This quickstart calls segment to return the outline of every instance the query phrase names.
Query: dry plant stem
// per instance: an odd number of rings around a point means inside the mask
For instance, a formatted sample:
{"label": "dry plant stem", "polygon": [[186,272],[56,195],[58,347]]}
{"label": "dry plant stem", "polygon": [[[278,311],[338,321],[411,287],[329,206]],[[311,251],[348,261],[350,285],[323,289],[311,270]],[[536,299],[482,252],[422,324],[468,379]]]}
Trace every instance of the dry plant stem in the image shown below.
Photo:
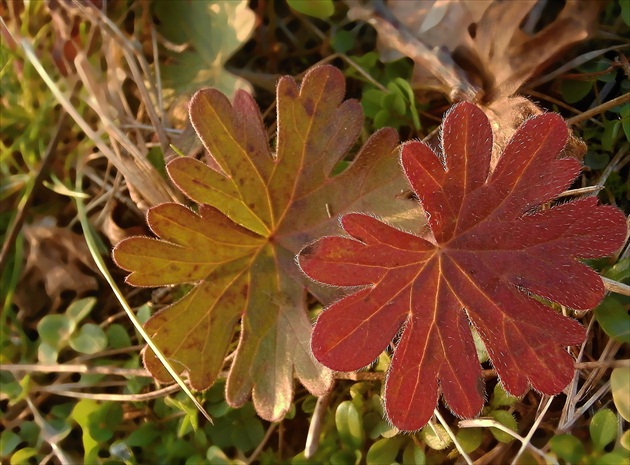
{"label": "dry plant stem", "polygon": [[80,364],[63,364],[53,365],[31,364],[3,364],[1,369],[14,373],[18,372],[37,373],[69,373],[98,374],[127,376],[152,377],[148,370],[101,366],[92,367]]}
{"label": "dry plant stem", "polygon": [[311,421],[309,427],[305,446],[304,455],[307,460],[314,456],[318,448],[319,444],[321,429],[323,425],[323,420],[326,414],[331,395],[334,389],[334,385],[331,387],[329,392],[322,396],[318,397]]}
{"label": "dry plant stem", "polygon": [[14,220],[7,233],[0,254],[0,273],[3,272],[8,260],[11,249],[17,238],[21,229],[27,213],[34,199],[34,195],[48,173],[48,167],[52,161],[58,145],[62,136],[62,128],[66,121],[68,114],[62,109],[53,137],[49,143],[41,162],[39,169],[30,189],[22,199]]}
{"label": "dry plant stem", "polygon": [[135,345],[121,348],[104,350],[95,354],[86,354],[80,355],[74,358],[71,362],[77,363],[81,363],[86,361],[95,359],[99,358],[103,358],[122,354],[135,353],[140,350],[146,346],[143,344],[139,344]]}
{"label": "dry plant stem", "polygon": [[73,463],[73,460],[59,447],[58,442],[64,438],[51,434],[51,428],[41,414],[32,401],[29,396],[26,396],[26,401],[33,415],[35,423],[39,426],[41,432],[41,436],[51,447],[52,451],[61,464],[62,465],[69,465]]}
{"label": "dry plant stem", "polygon": [[605,287],[608,291],[617,293],[618,294],[626,296],[630,296],[630,285],[611,280],[605,277],[601,277]]}
{"label": "dry plant stem", "polygon": [[83,14],[84,18],[89,21],[95,19],[100,28],[110,36],[121,48],[139,91],[142,100],[159,139],[162,153],[166,152],[169,143],[164,130],[162,122],[153,105],[147,89],[144,83],[144,79],[137,63],[144,69],[146,76],[149,76],[147,63],[143,56],[137,52],[134,48],[129,46],[129,41],[120,31],[118,27],[97,8],[87,6],[75,0],[74,3]]}
{"label": "dry plant stem", "polygon": [[[178,199],[169,186],[159,178],[159,174],[141,154],[137,149],[131,152],[131,160],[127,157],[119,157],[114,152],[105,142],[98,133],[94,131],[73,106],[70,101],[47,73],[36,56],[30,43],[24,39],[19,42],[27,59],[40,75],[62,106],[97,147],[129,181],[131,179],[149,205],[154,205]],[[108,120],[102,120],[112,131],[109,136],[120,137],[127,142],[129,149],[134,145]]]}
{"label": "dry plant stem", "polygon": [[628,151],[628,146],[624,145],[615,155],[606,167],[600,176],[596,185],[601,188],[603,188],[609,176],[614,172],[618,171],[628,160],[624,158]]}
{"label": "dry plant stem", "polygon": [[[571,383],[564,389],[567,394],[567,398],[565,402],[559,422],[560,427],[572,418],[574,414],[576,406],[580,399],[577,396],[578,384],[581,374],[580,370],[576,368]],[[595,318],[591,318],[586,329],[587,337],[581,345],[580,350],[576,359],[579,363],[583,359],[587,343],[595,322]]]}
{"label": "dry plant stem", "polygon": [[535,88],[554,79],[559,76],[599,56],[613,50],[620,50],[628,47],[627,43],[621,45],[617,45],[606,48],[588,52],[579,56],[541,77],[528,83],[527,88]]}
{"label": "dry plant stem", "polygon": [[570,126],[575,125],[581,122],[590,118],[595,115],[600,114],[624,103],[630,101],[630,93],[620,95],[619,97],[603,103],[593,108],[573,117],[566,120],[567,124]]}
{"label": "dry plant stem", "polygon": [[255,462],[258,457],[271,437],[277,427],[278,427],[279,423],[272,423],[268,428],[263,438],[251,455],[245,462],[246,465],[250,465]]}
{"label": "dry plant stem", "polygon": [[573,418],[568,422],[563,425],[562,428],[558,428],[558,433],[563,433],[569,431],[577,419],[584,415],[587,410],[598,400],[610,390],[611,384],[609,380],[594,394],[585,403],[585,404],[575,411]]}
{"label": "dry plant stem", "polygon": [[[607,369],[605,368],[596,368],[590,372],[587,378],[578,392],[577,397],[581,400],[598,385],[603,377]],[[621,346],[619,342],[609,339],[605,347],[600,356],[600,360],[605,360],[610,357],[613,359]]]}
{"label": "dry plant stem", "polygon": [[459,452],[461,456],[466,462],[469,465],[473,465],[473,461],[463,449],[459,443],[455,435],[448,424],[445,420],[440,413],[438,409],[434,409],[434,414],[438,420],[440,422],[451,439]]}
{"label": "dry plant stem", "polygon": [[469,82],[464,73],[448,54],[434,49],[429,48],[410,33],[407,28],[398,22],[384,4],[380,0],[363,5],[355,0],[347,0],[346,2],[350,8],[349,15],[353,20],[360,19],[373,26],[377,31],[380,38],[402,53],[428,69],[444,84],[444,93],[450,96],[451,101],[469,100],[476,101],[482,90]]}
{"label": "dry plant stem", "polygon": [[547,397],[547,401],[545,403],[543,407],[540,411],[523,442],[519,450],[512,461],[512,465],[516,465],[520,457],[525,451],[527,447],[530,443],[533,436],[537,430],[551,404],[553,401],[553,396],[545,396],[542,398]]}
{"label": "dry plant stem", "polygon": [[164,108],[162,88],[161,71],[159,60],[159,56],[157,38],[157,34],[154,26],[151,24],[151,36],[152,44],[153,60],[155,72],[157,96],[157,103],[160,117],[163,121],[165,116]]}
{"label": "dry plant stem", "polygon": [[518,434],[501,423],[493,419],[485,418],[480,418],[476,419],[459,421],[458,426],[461,428],[478,428],[491,427],[496,428],[508,434],[522,443],[527,445],[526,447],[540,456],[548,463],[558,465],[557,459],[556,461],[554,457],[548,455],[543,451],[534,446]]}
{"label": "dry plant stem", "polygon": [[[557,428],[560,433],[568,431],[579,417],[585,412],[588,407],[608,391],[610,387],[610,381],[609,381],[586,401],[584,405],[576,410],[576,405],[581,401],[591,389],[595,382],[601,379],[608,367],[604,365],[596,368],[590,373],[584,382],[581,389],[577,392],[577,378],[575,378],[572,387],[572,395],[568,398]],[[600,361],[604,361],[607,357],[613,357],[622,344],[609,340],[600,357]],[[591,320],[591,325],[589,325],[589,330],[591,329],[593,320]]]}
{"label": "dry plant stem", "polygon": [[351,372],[343,373],[339,372],[334,374],[334,379],[349,380],[355,381],[364,380],[385,380],[385,372]]}
{"label": "dry plant stem", "polygon": [[578,195],[586,194],[590,194],[594,195],[598,193],[599,191],[603,189],[603,186],[595,185],[597,186],[591,186],[580,188],[568,190],[560,194],[558,197],[564,197]]}
{"label": "dry plant stem", "polygon": [[[547,101],[567,110],[577,115],[581,114],[581,111],[569,105],[561,100],[555,98],[544,93],[542,93],[532,89],[528,89],[525,93],[528,97],[533,97]],[[603,124],[595,119],[590,119],[593,123],[603,127]]]}
{"label": "dry plant stem", "polygon": [[80,392],[72,390],[62,389],[54,389],[42,387],[38,388],[37,391],[71,398],[86,399],[101,401],[128,402],[143,402],[167,396],[180,390],[180,388],[177,384],[173,384],[164,388],[150,392],[141,394],[114,394],[96,393]]}
{"label": "dry plant stem", "polygon": [[596,362],[584,362],[576,363],[575,366],[576,369],[596,369],[619,368],[630,368],[630,359],[625,359],[623,360],[595,361]]}

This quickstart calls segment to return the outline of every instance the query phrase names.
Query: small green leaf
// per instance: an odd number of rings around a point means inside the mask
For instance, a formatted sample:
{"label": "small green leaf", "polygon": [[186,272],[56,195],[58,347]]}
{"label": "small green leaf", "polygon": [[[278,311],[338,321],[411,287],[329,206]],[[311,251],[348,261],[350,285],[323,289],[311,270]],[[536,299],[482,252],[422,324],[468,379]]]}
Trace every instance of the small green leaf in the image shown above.
{"label": "small green leaf", "polygon": [[238,450],[247,451],[253,450],[263,439],[265,431],[260,421],[255,415],[253,409],[250,404],[248,407],[238,410],[238,414],[240,417],[240,423],[238,427],[232,431],[233,444]]}
{"label": "small green leaf", "polygon": [[620,113],[622,123],[622,127],[626,137],[626,140],[630,140],[630,103],[626,103],[622,105]]}
{"label": "small green leaf", "polygon": [[148,321],[151,316],[152,311],[151,310],[151,306],[148,304],[144,304],[136,311],[136,315],[139,321],[143,324],[144,324]]}
{"label": "small green leaf", "polygon": [[75,330],[76,324],[73,320],[66,315],[56,314],[44,316],[37,325],[38,332],[42,341],[52,347],[56,348],[60,348],[66,345],[67,341]]}
{"label": "small green leaf", "polygon": [[39,362],[46,364],[52,364],[56,363],[59,353],[57,347],[51,345],[45,342],[40,342],[38,349],[38,358]]}
{"label": "small green leaf", "polygon": [[592,88],[593,83],[591,81],[577,80],[563,80],[561,83],[561,91],[564,101],[570,104],[578,102],[588,95]]}
{"label": "small green leaf", "polygon": [[214,445],[208,448],[206,455],[206,459],[213,465],[230,465],[230,460],[220,448]]}
{"label": "small green leaf", "polygon": [[618,262],[603,273],[607,278],[617,281],[621,282],[630,281],[630,258],[625,258],[618,261]]}
{"label": "small green leaf", "polygon": [[427,445],[431,448],[435,450],[442,450],[446,448],[450,445],[452,441],[445,428],[441,425],[437,424],[433,426],[429,424],[422,429],[421,433],[421,437]]}
{"label": "small green leaf", "polygon": [[584,446],[580,440],[574,436],[569,434],[561,434],[563,435],[558,435],[551,438],[550,443],[551,451],[559,457],[569,463],[579,463],[586,452]]}
{"label": "small green leaf", "polygon": [[331,465],[349,465],[353,464],[357,465],[360,463],[361,453],[359,450],[352,451],[350,450],[340,450],[331,455],[330,460]]}
{"label": "small green leaf", "polygon": [[381,102],[385,94],[383,91],[376,89],[368,89],[363,92],[361,100],[361,103],[364,114],[369,118],[374,119],[376,115],[381,109]]}
{"label": "small green leaf", "polygon": [[497,409],[501,407],[510,407],[518,402],[518,398],[509,394],[505,390],[501,384],[497,384],[494,389],[492,399],[490,405],[492,409]]}
{"label": "small green leaf", "polygon": [[626,421],[630,421],[630,396],[627,394],[630,393],[630,368],[626,367],[621,367],[613,369],[610,379],[611,383],[611,389],[615,406],[618,412]]}
{"label": "small green leaf", "polygon": [[404,437],[398,436],[390,439],[381,439],[375,442],[369,449],[366,456],[366,461],[368,465],[386,465],[395,462],[399,451],[402,445],[405,440]]}
{"label": "small green leaf", "polygon": [[4,458],[9,456],[22,441],[20,437],[11,430],[4,430],[0,435],[0,456]]}
{"label": "small green leaf", "polygon": [[131,345],[131,340],[127,331],[124,326],[116,323],[109,326],[106,331],[107,338],[109,347],[114,349],[118,349],[128,347]]}
{"label": "small green leaf", "polygon": [[77,352],[85,354],[94,354],[104,350],[107,346],[107,336],[103,330],[97,325],[90,323],[84,325],[80,328],[79,332],[74,334],[70,339],[69,344]]}
{"label": "small green leaf", "polygon": [[618,421],[616,415],[609,409],[603,409],[596,413],[591,420],[589,427],[590,435],[595,449],[601,451],[616,438],[618,426]]}
{"label": "small green leaf", "polygon": [[160,147],[157,146],[150,149],[147,154],[147,159],[152,166],[155,167],[162,177],[166,178],[167,175],[163,153]]}
{"label": "small green leaf", "polygon": [[125,442],[131,447],[138,447],[142,448],[146,447],[155,442],[156,439],[161,435],[160,431],[154,423],[143,423],[136,429],[130,433]]}
{"label": "small green leaf", "polygon": [[37,455],[38,451],[36,448],[30,447],[26,447],[17,451],[11,456],[10,461],[10,465],[22,465],[26,463],[29,463],[29,459]]}
{"label": "small green leaf", "polygon": [[621,16],[626,25],[630,26],[630,3],[624,0],[620,0],[616,3],[618,3],[621,9]]}
{"label": "small green leaf", "polygon": [[116,402],[108,402],[99,405],[99,408],[97,409],[88,416],[90,436],[99,442],[104,442],[109,440],[113,437],[115,429],[122,423],[123,417],[123,413],[121,404]]}
{"label": "small green leaf", "polygon": [[[31,374],[23,375],[25,376],[17,381],[11,374],[4,372],[2,377],[0,377],[0,393],[4,394],[10,400],[10,404],[13,404],[25,399],[24,398],[28,395],[31,382]],[[43,361],[40,359],[44,363],[48,363]]]}
{"label": "small green leaf", "polygon": [[480,446],[483,439],[483,430],[480,428],[464,428],[457,431],[456,437],[458,442],[462,448],[466,453],[470,453],[476,450]]}
{"label": "small green leaf", "polygon": [[97,301],[96,297],[90,297],[74,301],[71,305],[69,305],[65,313],[75,324],[77,324],[88,315],[89,315]]}
{"label": "small green leaf", "polygon": [[610,156],[606,153],[589,150],[585,156],[584,163],[591,169],[596,170],[605,168],[608,164],[610,160]]}
{"label": "small green leaf", "polygon": [[331,46],[335,52],[345,54],[354,47],[355,37],[350,31],[342,30],[338,30],[334,35],[331,40]]}
{"label": "small green leaf", "polygon": [[322,19],[325,19],[334,14],[334,4],[332,0],[286,0],[289,6],[300,13]]}
{"label": "small green leaf", "polygon": [[360,449],[363,445],[365,437],[362,418],[356,407],[352,401],[343,401],[337,408],[335,416],[335,420],[339,437],[344,444],[352,449]]}
{"label": "small green leaf", "polygon": [[391,426],[381,417],[383,416],[373,412],[370,412],[364,416],[364,421],[365,429],[368,433],[368,437],[373,440],[378,438],[385,432],[391,430]]}
{"label": "small green leaf", "polygon": [[410,441],[405,448],[403,455],[403,464],[424,465],[426,464],[426,456],[425,452],[412,441]]}
{"label": "small green leaf", "polygon": [[628,451],[630,451],[630,430],[626,430],[622,435],[619,442],[622,447]]}
{"label": "small green leaf", "polygon": [[621,449],[616,449],[611,452],[603,455],[597,458],[597,465],[617,465],[626,464],[630,463],[630,454],[627,450]]}
{"label": "small green leaf", "polygon": [[409,104],[408,109],[411,116],[413,125],[416,130],[420,130],[421,126],[418,113],[416,106],[416,101],[414,93],[412,88],[408,81],[400,77],[396,77],[393,81],[401,90]]}
{"label": "small green leaf", "polygon": [[394,113],[400,116],[405,115],[407,107],[405,99],[400,88],[393,82],[386,85],[390,93],[386,95],[383,101],[383,107],[390,109]]}
{"label": "small green leaf", "polygon": [[99,410],[99,404],[95,401],[88,399],[81,399],[75,406],[70,416],[78,423],[82,430],[82,436],[84,455],[84,463],[97,463],[98,445],[98,441],[92,437],[91,430],[91,416]]}
{"label": "small green leaf", "polygon": [[604,151],[611,152],[614,150],[615,144],[618,138],[621,127],[621,122],[617,120],[610,121],[606,121],[604,124],[604,130],[601,139],[602,148]]}
{"label": "small green leaf", "polygon": [[[512,430],[517,431],[517,423],[515,419],[512,414],[507,411],[503,410],[495,410],[489,413],[495,420]],[[514,437],[507,433],[503,431],[496,428],[489,428],[494,437],[499,441],[504,443],[508,443],[514,440]]]}
{"label": "small green leaf", "polygon": [[474,343],[478,358],[480,363],[483,363],[489,360],[489,356],[486,349],[485,345],[478,332],[474,326],[471,326],[471,331],[473,338]]}
{"label": "small green leaf", "polygon": [[41,428],[33,421],[23,421],[20,427],[19,434],[22,439],[23,440],[28,443],[35,444],[41,437]]}
{"label": "small green leaf", "polygon": [[393,118],[389,110],[385,109],[381,109],[374,117],[374,127],[378,129],[390,126],[396,126],[393,122]]}
{"label": "small green leaf", "polygon": [[314,410],[317,402],[317,398],[314,396],[308,395],[302,403],[301,408],[304,413],[313,413]]}
{"label": "small green leaf", "polygon": [[628,314],[628,305],[621,296],[613,295],[608,295],[594,311],[595,317],[605,333],[618,342],[627,344],[630,343],[630,317]]}

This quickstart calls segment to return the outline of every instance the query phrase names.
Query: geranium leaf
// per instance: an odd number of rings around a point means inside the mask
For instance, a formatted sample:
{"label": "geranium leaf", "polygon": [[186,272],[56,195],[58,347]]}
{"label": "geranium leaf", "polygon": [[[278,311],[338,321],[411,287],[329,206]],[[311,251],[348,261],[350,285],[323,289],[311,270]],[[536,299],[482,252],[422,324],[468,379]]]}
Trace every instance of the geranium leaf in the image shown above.
{"label": "geranium leaf", "polygon": [[598,206],[595,198],[580,199],[548,208],[542,207],[568,187],[581,169],[578,160],[559,157],[567,139],[567,127],[559,115],[547,114],[532,118],[522,125],[506,147],[495,168],[491,171],[492,133],[487,116],[471,103],[460,103],[446,115],[442,128],[443,154],[438,155],[420,141],[408,142],[401,150],[402,167],[426,212],[430,228],[422,237],[403,232],[371,216],[357,213],[347,214],[341,220],[348,237],[325,237],[305,247],[298,256],[302,270],[312,279],[335,286],[363,286],[358,291],[331,305],[318,318],[312,337],[312,350],[317,359],[334,370],[352,371],[372,363],[403,327],[388,374],[384,395],[387,414],[394,425],[403,430],[417,430],[429,421],[440,393],[453,412],[462,417],[474,417],[483,407],[484,388],[470,328],[476,328],[507,392],[521,396],[529,386],[550,395],[559,393],[573,377],[573,360],[564,347],[582,342],[586,334],[580,323],[561,315],[540,301],[540,297],[579,310],[592,309],[601,299],[605,290],[598,274],[577,260],[611,254],[623,244],[626,231],[624,215],[611,206]]}
{"label": "geranium leaf", "polygon": [[[126,281],[139,287],[194,283],[193,289],[180,300],[153,316],[145,326],[169,360],[190,378],[192,388],[200,390],[210,387],[224,366],[237,323],[241,320],[240,334],[226,384],[226,400],[233,406],[240,406],[252,395],[258,414],[270,421],[281,419],[292,403],[294,374],[315,396],[328,391],[331,381],[330,371],[312,359],[309,344],[312,328],[305,309],[305,289],[324,300],[332,291],[305,280],[295,262],[295,254],[307,243],[336,229],[335,215],[375,204],[378,213],[401,225],[415,204],[398,195],[406,186],[395,151],[398,142],[395,130],[380,130],[369,139],[347,169],[337,176],[330,174],[356,141],[364,121],[358,101],[344,101],[345,85],[342,73],[330,65],[316,68],[306,75],[300,87],[289,77],[280,79],[277,91],[278,130],[275,154],[270,149],[260,113],[252,97],[240,90],[232,103],[216,89],[199,90],[190,103],[190,120],[211,156],[206,163],[184,157],[173,160],[166,169],[180,190],[199,205],[198,212],[171,202],[150,209],[147,223],[159,238],[135,237],[122,241],[113,252],[118,265],[131,272]],[[145,365],[159,381],[167,382],[171,379],[151,351],[144,351]]]}

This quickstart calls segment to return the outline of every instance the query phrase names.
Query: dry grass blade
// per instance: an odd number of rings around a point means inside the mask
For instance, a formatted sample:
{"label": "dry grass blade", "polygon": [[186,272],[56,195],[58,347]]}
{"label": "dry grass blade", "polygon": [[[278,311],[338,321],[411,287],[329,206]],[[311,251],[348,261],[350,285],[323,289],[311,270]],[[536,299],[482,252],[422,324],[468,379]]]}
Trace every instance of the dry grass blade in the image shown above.
{"label": "dry grass blade", "polygon": [[543,420],[553,400],[553,397],[545,396],[547,400],[542,408],[539,409],[539,412],[534,423],[530,429],[527,435],[524,439],[519,450],[514,457],[511,465],[516,465],[518,462],[518,460],[525,451],[530,443],[536,431]]}
{"label": "dry grass blade", "polygon": [[595,115],[603,113],[613,108],[621,105],[625,103],[630,101],[630,93],[626,93],[593,108],[589,110],[585,111],[580,114],[566,120],[567,124],[570,126],[575,125],[590,118]]}
{"label": "dry grass blade", "polygon": [[56,365],[34,364],[3,364],[1,369],[13,372],[23,372],[32,373],[36,372],[43,373],[67,373],[98,374],[128,376],[132,376],[151,377],[150,373],[144,369],[123,368],[110,366],[96,366],[92,367],[81,364],[60,364]]}
{"label": "dry grass blade", "polygon": [[[75,198],[78,213],[86,240],[92,256],[103,276],[106,280],[136,329],[151,349],[160,360],[168,372],[180,387],[209,422],[213,422],[210,416],[185,383],[162,352],[155,344],[147,333],[129,305],[107,269],[98,249],[95,238],[93,237],[82,199]],[[77,189],[80,190],[82,179],[82,165],[77,166]]]}
{"label": "dry grass blade", "polygon": [[[98,132],[94,131],[72,104],[69,98],[52,79],[41,64],[34,51],[32,45],[25,38],[19,42],[27,58],[59,101],[62,106],[98,148],[127,179],[132,179],[135,186],[148,206],[174,200],[178,198],[159,175],[156,169],[136,150],[131,151],[131,158],[116,152],[105,142]],[[124,141],[128,139],[116,127],[109,118],[104,118],[105,126],[111,129],[114,136]],[[129,141],[126,148],[135,146]]]}
{"label": "dry grass blade", "polygon": [[[130,402],[145,402],[163,397],[178,392],[181,388],[176,384],[175,384],[153,391],[140,394],[118,394],[96,393],[83,392],[64,388],[66,386],[55,385],[37,388],[39,392],[45,392],[66,397],[80,399],[89,399],[97,401]],[[77,387],[83,388],[81,385]]]}

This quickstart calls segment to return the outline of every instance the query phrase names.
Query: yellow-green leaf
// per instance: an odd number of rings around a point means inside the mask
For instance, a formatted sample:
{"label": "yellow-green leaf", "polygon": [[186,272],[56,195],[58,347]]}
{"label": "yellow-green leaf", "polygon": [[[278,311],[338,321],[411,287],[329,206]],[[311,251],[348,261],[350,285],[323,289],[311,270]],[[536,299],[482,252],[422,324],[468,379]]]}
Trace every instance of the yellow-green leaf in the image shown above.
{"label": "yellow-green leaf", "polygon": [[[310,70],[299,87],[291,77],[280,78],[277,91],[278,127],[274,153],[270,148],[261,115],[251,95],[238,91],[232,103],[216,89],[199,90],[190,103],[190,118],[209,155],[207,164],[188,157],[178,157],[167,166],[168,173],[182,192],[199,205],[196,211],[172,202],[151,208],[146,219],[158,238],[132,237],[115,246],[114,257],[118,265],[131,272],[126,282],[138,286],[158,286],[189,283],[194,287],[183,298],[153,316],[146,324],[147,331],[174,366],[189,376],[193,389],[205,390],[215,382],[229,352],[234,354],[225,386],[229,405],[239,407],[251,397],[259,415],[271,422],[282,418],[291,407],[295,375],[313,395],[323,395],[330,387],[331,373],[313,359],[310,349],[311,324],[306,313],[305,289],[324,301],[333,297],[330,289],[305,281],[294,259],[296,253],[315,237],[336,232],[338,214],[370,206],[370,210],[395,223],[419,231],[423,224],[405,224],[407,211],[418,207],[400,195],[406,188],[396,156],[397,134],[388,128],[374,134],[340,175],[334,175],[337,164],[346,157],[361,131],[363,120],[359,103],[353,100],[344,101],[345,81],[340,71],[329,65]],[[171,382],[171,378],[151,351],[144,351],[145,365],[160,382]],[[241,325],[237,344],[232,341],[239,320]]]}

